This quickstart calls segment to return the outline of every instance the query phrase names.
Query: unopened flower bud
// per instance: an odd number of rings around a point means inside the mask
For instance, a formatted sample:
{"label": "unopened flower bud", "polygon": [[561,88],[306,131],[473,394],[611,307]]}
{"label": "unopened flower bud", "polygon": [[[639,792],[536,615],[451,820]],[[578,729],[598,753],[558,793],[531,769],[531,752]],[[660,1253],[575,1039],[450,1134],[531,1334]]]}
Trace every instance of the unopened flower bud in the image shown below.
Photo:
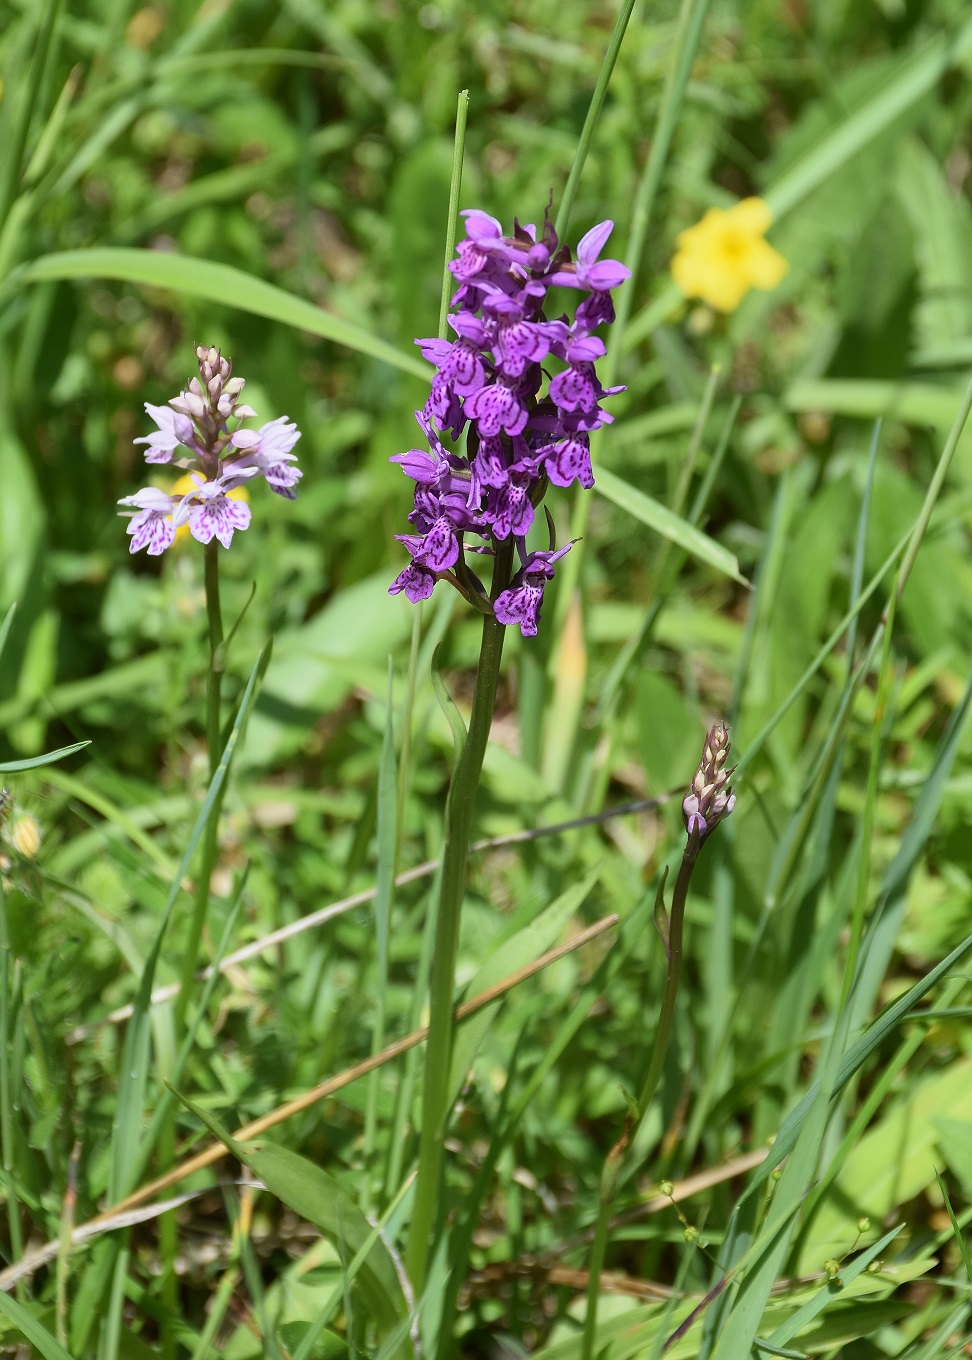
{"label": "unopened flower bud", "polygon": [[865,1234],[870,1231],[871,1224],[869,1217],[863,1216],[857,1220],[857,1230],[859,1234]]}
{"label": "unopened flower bud", "polygon": [[732,771],[724,768],[730,749],[729,730],[723,722],[716,722],[709,730],[705,739],[702,758],[682,806],[683,820],[690,837],[694,834],[698,835],[700,843],[707,837],[718,822],[731,813],[735,804],[735,796],[729,788],[729,781]]}
{"label": "unopened flower bud", "polygon": [[828,1258],[824,1263],[824,1270],[828,1277],[832,1280],[836,1279],[840,1271],[840,1262],[834,1258]]}
{"label": "unopened flower bud", "polygon": [[203,386],[202,385],[197,377],[193,377],[189,383],[189,392],[195,396],[200,398],[205,395]]}
{"label": "unopened flower bud", "polygon": [[210,378],[207,384],[209,395],[214,402],[218,402],[222,389],[223,380],[221,375],[217,373]]}
{"label": "unopened flower bud", "polygon": [[206,411],[206,406],[200,397],[190,392],[185,392],[178,397],[171,399],[169,403],[170,407],[177,412],[200,420]]}
{"label": "unopened flower bud", "polygon": [[17,817],[12,824],[9,837],[11,844],[18,854],[27,859],[35,858],[40,848],[42,837],[40,828],[35,818],[27,812]]}
{"label": "unopened flower bud", "polygon": [[242,392],[245,385],[245,379],[238,377],[234,378],[230,377],[224,384],[224,389],[225,394],[232,398],[239,396]]}
{"label": "unopened flower bud", "polygon": [[665,1197],[671,1197],[673,1192],[673,1186],[672,1182],[668,1180],[664,1180],[658,1185],[659,1193]]}
{"label": "unopened flower bud", "polygon": [[883,1261],[879,1259],[876,1259],[867,1266],[867,1272],[871,1274],[879,1274],[883,1269]]}

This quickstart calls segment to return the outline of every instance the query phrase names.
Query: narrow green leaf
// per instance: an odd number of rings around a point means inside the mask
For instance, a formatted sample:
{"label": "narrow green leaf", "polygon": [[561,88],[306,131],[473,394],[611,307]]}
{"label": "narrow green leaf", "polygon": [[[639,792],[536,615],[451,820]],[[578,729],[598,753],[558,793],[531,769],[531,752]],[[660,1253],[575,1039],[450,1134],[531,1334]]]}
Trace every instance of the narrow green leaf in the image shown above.
{"label": "narrow green leaf", "polygon": [[936,1167],[935,1175],[946,1206],[953,1232],[968,1279],[972,1284],[972,1257],[970,1257],[969,1249],[957,1219],[946,1187],[940,1173]]}
{"label": "narrow green leaf", "polygon": [[56,279],[97,278],[115,279],[165,289],[247,311],[310,332],[425,379],[432,371],[421,359],[401,351],[358,325],[232,266],[194,257],[139,248],[100,247],[62,252],[41,257],[12,275],[11,282],[28,283]]}
{"label": "narrow green leaf", "polygon": [[[831,1286],[827,1285],[776,1329],[765,1340],[765,1344],[781,1347],[796,1337],[822,1312],[838,1297]],[[840,1282],[845,1287],[865,1271],[870,1264],[879,1258],[884,1250],[904,1228],[905,1224],[900,1224],[858,1255],[849,1265],[841,1267]]]}
{"label": "narrow green leaf", "polygon": [[18,602],[14,601],[10,606],[0,626],[0,660],[2,660],[3,654],[16,611]]}
{"label": "narrow green leaf", "polygon": [[17,773],[49,765],[67,757],[86,747],[90,742],[85,740],[36,757],[0,763],[0,774]]}
{"label": "narrow green leaf", "polygon": [[157,963],[169,920],[210,815],[220,796],[239,740],[272,652],[272,644],[267,644],[252,669],[233,727],[177,868],[152,948],[145,964],[125,1038],[112,1136],[112,1157],[108,1191],[109,1203],[115,1203],[132,1189],[139,1163],[145,1092],[147,1084],[150,1049],[151,997]]}
{"label": "narrow green leaf", "polygon": [[[836,1097],[851,1078],[877,1049],[888,1035],[907,1017],[909,1011],[972,950],[972,934],[883,1012],[847,1051],[840,1065],[830,1098]],[[785,1119],[773,1144],[772,1155],[755,1170],[743,1198],[749,1198],[765,1183],[775,1168],[792,1149],[817,1095],[819,1081],[814,1081],[801,1100]]]}
{"label": "narrow green leaf", "polygon": [[42,1324],[30,1312],[7,1293],[0,1289],[0,1311],[47,1360],[71,1360],[70,1354]]}
{"label": "narrow green leaf", "polygon": [[880,89],[825,136],[774,184],[764,190],[763,197],[777,218],[788,212],[912,107],[934,87],[945,71],[961,62],[972,49],[972,23],[966,23],[953,40],[941,32],[924,45],[895,72]]}
{"label": "narrow green leaf", "polygon": [[450,726],[454,742],[453,768],[455,769],[461,759],[467,737],[467,731],[465,723],[441,676],[439,665],[439,649],[438,645],[433,653],[431,665],[431,677],[436,699]]}
{"label": "narrow green leaf", "polygon": [[595,489],[612,502],[696,558],[741,584],[749,585],[740,572],[737,559],[726,549],[659,502],[601,466],[596,466],[595,471]]}
{"label": "narrow green leaf", "polygon": [[[398,781],[393,718],[393,660],[389,655],[386,714],[378,777],[377,806],[377,865],[374,910],[376,945],[376,995],[372,1035],[372,1054],[378,1053],[384,1044],[385,1038],[389,935],[398,855]],[[378,1089],[383,1074],[377,1068],[369,1077],[365,1124],[364,1159],[366,1170],[363,1180],[362,1207],[367,1210],[370,1204],[370,1171],[377,1129]]]}

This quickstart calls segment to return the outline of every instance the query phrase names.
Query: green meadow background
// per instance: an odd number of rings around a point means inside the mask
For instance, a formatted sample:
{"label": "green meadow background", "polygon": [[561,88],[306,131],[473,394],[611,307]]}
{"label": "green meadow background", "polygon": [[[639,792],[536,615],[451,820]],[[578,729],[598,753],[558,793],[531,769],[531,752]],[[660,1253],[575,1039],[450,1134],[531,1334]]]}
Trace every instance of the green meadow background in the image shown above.
{"label": "green meadow background", "polygon": [[[961,436],[972,347],[972,18],[961,0],[650,0],[634,5],[576,191],[567,240],[612,217],[611,254],[634,264],[603,370],[626,387],[595,447],[596,490],[548,493],[560,539],[583,535],[547,595],[539,638],[509,637],[475,823],[480,839],[594,820],[475,853],[463,913],[457,984],[470,999],[612,914],[621,918],[510,990],[459,1029],[444,1222],[429,1288],[416,1301],[400,1271],[417,1145],[422,1046],[344,1083],[225,1158],[85,1231],[82,1226],[202,1147],[298,1098],[424,1023],[433,877],[392,878],[438,857],[453,746],[432,673],[467,713],[480,629],[444,584],[421,614],[386,589],[401,567],[410,487],[389,456],[414,445],[429,373],[412,341],[438,327],[458,91],[470,91],[461,204],[534,223],[560,202],[619,11],[599,0],[167,0],[1,0],[0,52],[0,763],[7,789],[0,930],[0,1343],[12,1354],[116,1360],[428,1356],[660,1357],[787,1355],[923,1360],[972,1352],[972,1268],[962,1226],[972,1215],[972,735],[968,730],[972,652],[972,434]],[[133,558],[114,503],[149,479],[133,440],[193,373],[193,343],[221,345],[262,419],[296,419],[303,479],[295,503],[255,491],[252,527],[220,555],[230,646],[225,687],[235,738],[200,966],[257,944],[189,997],[189,1029],[145,987],[178,981],[190,919],[191,852],[209,778],[204,739],[206,621],[199,545]],[[582,1335],[599,1180],[644,1072],[665,970],[650,912],[661,872],[682,854],[679,801],[715,717],[732,724],[738,805],[702,852],[687,910],[685,975],[663,1084],[616,1202],[593,1339]],[[769,202],[788,277],[726,317],[680,298],[667,273],[678,233],[713,208],[756,193]],[[315,927],[260,947],[265,935],[352,898]],[[24,812],[44,833],[33,859],[12,842]],[[45,751],[85,742],[58,763],[17,769]]]}

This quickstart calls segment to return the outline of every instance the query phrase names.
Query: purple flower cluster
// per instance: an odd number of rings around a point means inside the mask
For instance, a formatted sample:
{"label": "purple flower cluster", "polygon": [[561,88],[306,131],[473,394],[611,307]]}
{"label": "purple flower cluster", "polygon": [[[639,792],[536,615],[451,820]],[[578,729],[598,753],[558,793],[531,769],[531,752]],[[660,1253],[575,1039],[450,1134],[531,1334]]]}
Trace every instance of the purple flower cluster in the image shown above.
{"label": "purple flower cluster", "polygon": [[254,431],[242,428],[244,420],[255,418],[257,412],[240,400],[245,379],[232,377],[232,363],[215,348],[199,346],[195,351],[199,372],[180,395],[162,407],[145,404],[146,413],[156,422],[156,431],[133,442],[146,445],[145,459],[148,464],[173,464],[187,471],[171,493],[149,485],[118,503],[135,511],[128,525],[131,553],[146,548],[149,555],[158,556],[174,542],[177,529],[184,525],[198,542],[208,544],[214,537],[228,549],[235,531],[248,528],[252,514],[244,500],[230,497],[230,493],[262,475],[275,493],[292,500],[301,474],[292,451],[301,433],[283,416]]}
{"label": "purple flower cluster", "polygon": [[[447,579],[506,624],[517,624],[525,637],[535,635],[545,586],[554,574],[554,562],[570,549],[527,551],[526,538],[547,485],[593,487],[589,434],[613,418],[599,406],[602,398],[624,389],[602,389],[594,367],[606,348],[593,331],[615,318],[610,291],[630,275],[619,262],[599,259],[614,225],[606,220],[582,237],[574,262],[547,219],[539,238],[535,226],[515,224],[513,236],[504,237],[500,223],[480,210],[465,211],[466,235],[450,268],[459,283],[449,320],[455,340],[423,339],[416,342],[436,369],[428,402],[416,416],[432,452],[414,449],[393,458],[416,484],[414,508],[408,519],[416,532],[400,536],[412,559],[390,588],[416,602],[430,597],[437,579]],[[484,589],[465,564],[464,550],[493,555],[497,543],[513,538],[520,568],[490,606]],[[573,318],[547,319],[543,311],[547,290],[557,285],[585,292]],[[447,432],[454,443],[466,434],[465,455],[446,450],[438,435]],[[552,357],[564,365],[549,381],[541,365]],[[482,540],[468,546],[467,534]]]}

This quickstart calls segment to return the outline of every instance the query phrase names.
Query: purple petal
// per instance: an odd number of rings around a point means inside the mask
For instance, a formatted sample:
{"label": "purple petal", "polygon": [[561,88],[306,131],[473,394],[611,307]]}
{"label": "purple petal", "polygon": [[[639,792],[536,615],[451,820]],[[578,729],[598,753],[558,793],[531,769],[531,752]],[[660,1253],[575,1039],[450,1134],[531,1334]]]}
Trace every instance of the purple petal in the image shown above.
{"label": "purple petal", "polygon": [[608,219],[595,226],[583,236],[578,244],[576,253],[578,262],[587,269],[597,261],[612,232],[614,224],[612,220]]}
{"label": "purple petal", "polygon": [[508,589],[500,594],[494,605],[495,616],[500,623],[519,626],[523,637],[536,637],[543,594],[542,587],[523,584]]}
{"label": "purple petal", "polygon": [[568,487],[577,479],[585,489],[591,489],[594,484],[589,448],[589,441],[585,434],[577,434],[555,446],[550,446],[545,466],[548,477],[553,485],[564,488]]}
{"label": "purple petal", "polygon": [[158,556],[173,543],[175,536],[175,529],[170,518],[155,510],[146,510],[134,516],[127,527],[127,533],[131,535],[130,552],[134,553],[146,547],[149,555]]}
{"label": "purple petal", "polygon": [[436,583],[435,575],[420,565],[413,562],[404,569],[389,588],[388,594],[395,595],[404,592],[411,603],[417,603],[430,597]]}
{"label": "purple petal", "polygon": [[388,461],[400,464],[407,477],[419,483],[428,484],[434,482],[438,473],[438,469],[435,460],[423,450],[413,449],[403,453],[391,456]]}
{"label": "purple petal", "polygon": [[189,515],[188,523],[191,534],[202,544],[208,544],[214,536],[226,548],[230,547],[235,530],[246,530],[251,520],[251,511],[245,502],[230,499],[224,496],[215,496],[193,507]]}
{"label": "purple petal", "polygon": [[525,427],[529,413],[517,394],[504,384],[496,383],[483,387],[465,402],[465,415],[476,420],[480,436],[497,436],[503,428],[511,435],[519,434]]}
{"label": "purple petal", "polygon": [[445,571],[455,565],[459,556],[459,545],[455,531],[450,521],[443,516],[439,516],[434,522],[423,540],[420,552],[415,555],[420,565],[433,572]]}
{"label": "purple petal", "polygon": [[630,278],[630,270],[620,262],[613,260],[604,260],[593,265],[590,269],[586,270],[583,277],[585,285],[595,291],[607,291],[617,287]]}

